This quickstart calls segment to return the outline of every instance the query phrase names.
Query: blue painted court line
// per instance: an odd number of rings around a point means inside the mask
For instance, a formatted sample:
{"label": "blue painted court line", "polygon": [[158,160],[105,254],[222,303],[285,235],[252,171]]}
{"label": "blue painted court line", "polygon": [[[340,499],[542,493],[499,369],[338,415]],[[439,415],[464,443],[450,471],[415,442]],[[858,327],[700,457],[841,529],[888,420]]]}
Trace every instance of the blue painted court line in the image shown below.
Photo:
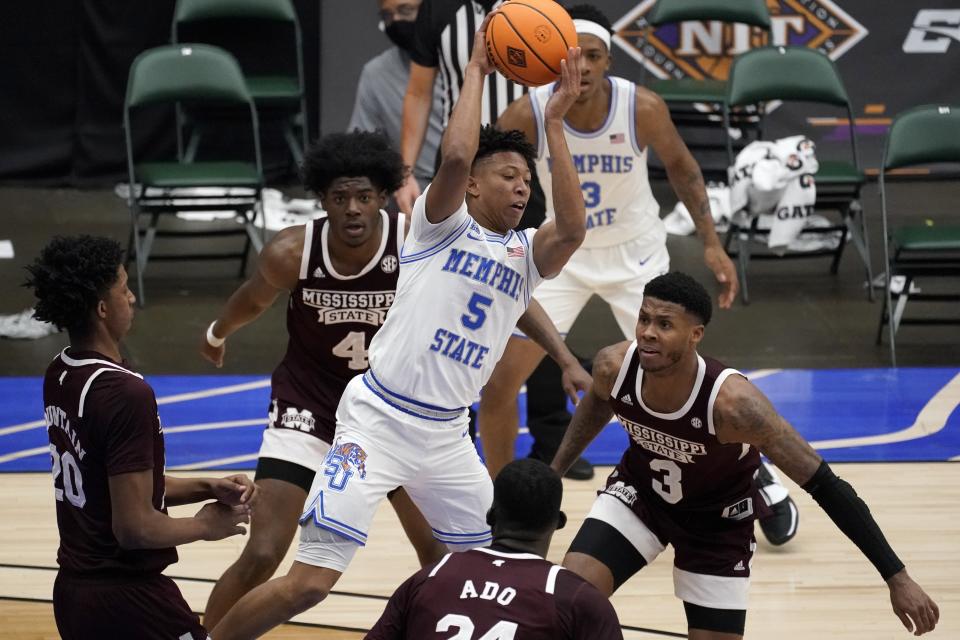
{"label": "blue painted court line", "polygon": [[[960,456],[960,368],[906,368],[902,369],[814,370],[783,370],[755,380],[784,417],[830,461],[943,461]],[[195,465],[217,468],[253,468],[269,406],[269,386],[267,376],[147,376],[157,395],[165,435],[168,467]],[[0,377],[0,471],[48,471],[50,466],[45,429],[42,422],[42,390],[40,377]],[[616,464],[627,444],[627,437],[618,424],[610,423],[585,454],[595,464]],[[517,440],[517,456],[527,455],[532,441],[528,434],[521,433]],[[519,402],[521,416],[525,414],[525,396]],[[246,455],[246,460],[228,461]]]}

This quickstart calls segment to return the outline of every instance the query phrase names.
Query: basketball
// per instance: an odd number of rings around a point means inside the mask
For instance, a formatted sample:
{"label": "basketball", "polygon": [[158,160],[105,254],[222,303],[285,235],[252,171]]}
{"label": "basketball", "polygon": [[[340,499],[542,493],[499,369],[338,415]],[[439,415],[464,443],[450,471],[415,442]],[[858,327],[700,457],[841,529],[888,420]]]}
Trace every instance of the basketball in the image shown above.
{"label": "basketball", "polygon": [[561,60],[566,59],[568,47],[577,46],[577,36],[573,21],[562,6],[552,0],[508,0],[493,14],[486,31],[486,45],[489,57],[499,72],[507,78],[527,86],[540,86],[557,79],[561,70]]}

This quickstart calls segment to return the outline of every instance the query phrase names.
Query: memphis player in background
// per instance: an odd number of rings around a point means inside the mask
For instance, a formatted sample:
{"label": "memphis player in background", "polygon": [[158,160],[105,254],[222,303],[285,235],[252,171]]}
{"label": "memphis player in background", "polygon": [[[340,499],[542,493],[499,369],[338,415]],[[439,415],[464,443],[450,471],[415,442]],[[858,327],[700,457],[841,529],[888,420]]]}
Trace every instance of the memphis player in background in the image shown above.
{"label": "memphis player in background", "polygon": [[[720,285],[719,307],[730,308],[738,289],[736,271],[716,234],[701,171],[672,123],[666,104],[655,94],[622,78],[607,75],[612,59],[610,21],[592,5],[578,5],[568,9],[578,33],[581,55],[581,95],[565,117],[564,130],[579,176],[586,206],[586,239],[560,275],[537,289],[536,296],[561,334],[566,334],[590,297],[595,294],[608,302],[625,337],[632,337],[645,283],[669,270],[666,233],[648,178],[647,161],[650,146],[662,161],[675,194],[692,213],[704,250],[704,261]],[[515,397],[545,354],[534,342],[514,335],[483,393],[480,404],[479,419],[485,458],[492,476],[513,457],[518,424]],[[544,106],[556,88],[547,84],[512,103],[496,122],[499,128],[520,130],[537,149],[537,170],[547,198],[547,216],[552,216],[556,200],[550,196],[552,155],[544,142]],[[760,524],[771,542],[782,545],[796,533],[797,510],[784,487],[775,480],[775,474],[762,469],[759,482],[775,512]],[[562,434],[558,428],[555,443],[537,433],[534,455],[549,462]]]}
{"label": "memphis player in background", "polygon": [[484,42],[485,20],[475,38],[462,89],[442,146],[442,162],[435,179],[415,203],[402,253],[397,295],[384,324],[369,346],[369,371],[349,382],[338,407],[335,440],[313,483],[303,517],[299,549],[290,572],[251,591],[232,608],[210,634],[218,640],[255,637],[325,599],[365,540],[378,503],[394,488],[402,485],[430,524],[437,539],[458,551],[484,545],[492,541],[486,514],[492,502],[492,482],[468,435],[468,406],[476,400],[516,325],[536,335],[573,376],[585,375],[539,307],[528,309],[533,289],[545,278],[557,275],[582,242],[585,232],[585,211],[577,175],[563,136],[563,117],[580,93],[579,50],[571,48],[563,64],[560,85],[544,109],[546,137],[553,159],[555,218],[538,228],[514,232],[529,198],[534,153],[520,133],[481,129],[481,97],[485,77],[493,71]]}

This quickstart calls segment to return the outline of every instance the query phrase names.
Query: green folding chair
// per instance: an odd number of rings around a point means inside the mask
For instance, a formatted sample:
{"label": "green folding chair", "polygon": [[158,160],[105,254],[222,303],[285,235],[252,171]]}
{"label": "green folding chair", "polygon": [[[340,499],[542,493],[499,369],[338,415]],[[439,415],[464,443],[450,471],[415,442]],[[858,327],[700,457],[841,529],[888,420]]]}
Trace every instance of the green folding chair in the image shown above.
{"label": "green folding chair", "polygon": [[[836,274],[848,238],[853,242],[864,264],[869,298],[873,301],[871,264],[867,240],[867,227],[860,200],[861,190],[866,180],[859,161],[852,106],[839,73],[831,60],[824,53],[804,47],[776,47],[755,48],[736,57],[731,67],[723,109],[724,127],[729,132],[732,109],[754,105],[762,116],[756,132],[757,139],[764,139],[766,103],[776,100],[826,104],[845,109],[850,145],[849,159],[827,159],[818,154],[819,169],[815,176],[817,191],[816,210],[821,211],[837,211],[842,218],[838,224],[815,229],[806,229],[805,233],[836,235],[840,241],[837,248],[806,252],[789,252],[785,254],[753,253],[751,245],[756,238],[764,238],[768,232],[757,227],[757,217],[752,218],[749,228],[745,230],[738,224],[731,224],[726,240],[727,252],[738,257],[742,296],[745,303],[749,302],[747,276],[750,259],[775,259],[832,256],[830,274]],[[727,134],[726,146],[728,163],[732,166],[734,162],[733,139]]]}
{"label": "green folding chair", "polygon": [[[296,74],[290,73],[290,69],[279,69],[267,74],[245,73],[251,96],[259,107],[286,106],[294,107],[294,112],[284,121],[283,136],[294,160],[299,167],[309,139],[304,80],[302,36],[297,14],[291,0],[177,0],[172,27],[171,42],[179,42],[179,32],[185,25],[197,25],[234,20],[251,21],[268,21],[290,25],[294,38],[292,54],[295,58]],[[200,140],[196,128],[185,153],[189,158],[195,153]],[[277,42],[279,48],[290,50],[289,42]],[[242,61],[243,51],[234,49],[233,53]],[[196,30],[190,32],[190,40],[198,40]]]}
{"label": "green folding chair", "polygon": [[[886,177],[888,171],[910,167],[940,163],[960,163],[960,105],[925,105],[912,108],[897,115],[888,132],[879,180],[886,270],[886,294],[876,339],[878,345],[881,341],[884,324],[889,327],[889,342],[892,366],[897,366],[895,337],[898,327],[904,324],[927,325],[945,325],[960,324],[960,318],[903,317],[907,301],[960,302],[960,293],[932,293],[910,292],[915,278],[960,277],[960,224],[923,224],[901,225],[891,229],[888,216]],[[903,276],[904,282],[899,294],[893,294],[890,284],[893,276]]]}
{"label": "green folding chair", "polygon": [[[251,246],[259,252],[264,243],[263,215],[260,228],[254,226],[263,184],[257,113],[239,66],[231,54],[220,48],[202,44],[163,45],[141,53],[131,65],[124,105],[124,122],[129,182],[128,202],[131,218],[129,257],[134,257],[137,265],[137,282],[140,305],[146,304],[143,277],[149,260],[186,260],[240,259],[242,275]],[[252,159],[191,162],[181,157],[168,161],[136,162],[132,137],[132,115],[142,107],[158,104],[185,103],[244,105],[249,113],[250,133],[252,140]],[[163,236],[230,236],[246,236],[243,251],[232,253],[199,253],[150,256],[155,238]],[[244,220],[243,229],[237,228],[231,220],[231,229],[169,230],[158,229],[161,217],[183,211],[233,211]],[[146,229],[141,226],[141,216],[150,216]]]}
{"label": "green folding chair", "polygon": [[[667,104],[673,122],[681,132],[688,147],[697,159],[705,176],[714,180],[725,180],[724,146],[725,132],[721,131],[722,119],[720,111],[726,94],[726,80],[717,78],[677,77],[684,75],[679,66],[671,77],[646,80],[646,68],[643,67],[644,79],[640,82],[661,97]],[[670,26],[678,32],[686,28],[706,29],[709,37],[719,37],[723,42],[723,35],[716,32],[717,27],[726,29],[730,25],[745,25],[750,28],[752,42],[758,29],[761,35],[761,44],[769,44],[771,24],[769,12],[765,0],[658,0],[645,18],[646,26],[642,31],[641,52],[657,45],[651,40],[655,30]],[[735,114],[735,126],[742,128],[757,127],[756,113],[739,112]],[[660,174],[662,170],[653,166],[654,173]]]}
{"label": "green folding chair", "polygon": [[[650,28],[668,24],[695,21],[713,21],[731,24],[744,24],[762,29],[766,33],[768,43],[771,26],[770,16],[765,0],[658,0],[646,18],[648,26],[644,33],[647,41]],[[654,79],[647,86],[669,103],[710,103],[720,107],[726,95],[726,80],[686,78]]]}

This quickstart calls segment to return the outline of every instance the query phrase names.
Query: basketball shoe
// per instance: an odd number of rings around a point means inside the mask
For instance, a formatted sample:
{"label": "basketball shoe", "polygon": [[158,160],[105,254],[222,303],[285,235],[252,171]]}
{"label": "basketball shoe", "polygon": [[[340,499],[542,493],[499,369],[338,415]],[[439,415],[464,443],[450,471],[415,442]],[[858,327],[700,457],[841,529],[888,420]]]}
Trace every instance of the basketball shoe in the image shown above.
{"label": "basketball shoe", "polygon": [[765,500],[772,509],[772,514],[760,520],[760,527],[764,535],[770,543],[777,546],[785,544],[796,535],[799,517],[798,510],[787,489],[780,481],[772,465],[766,462],[762,462],[755,476],[757,485]]}

